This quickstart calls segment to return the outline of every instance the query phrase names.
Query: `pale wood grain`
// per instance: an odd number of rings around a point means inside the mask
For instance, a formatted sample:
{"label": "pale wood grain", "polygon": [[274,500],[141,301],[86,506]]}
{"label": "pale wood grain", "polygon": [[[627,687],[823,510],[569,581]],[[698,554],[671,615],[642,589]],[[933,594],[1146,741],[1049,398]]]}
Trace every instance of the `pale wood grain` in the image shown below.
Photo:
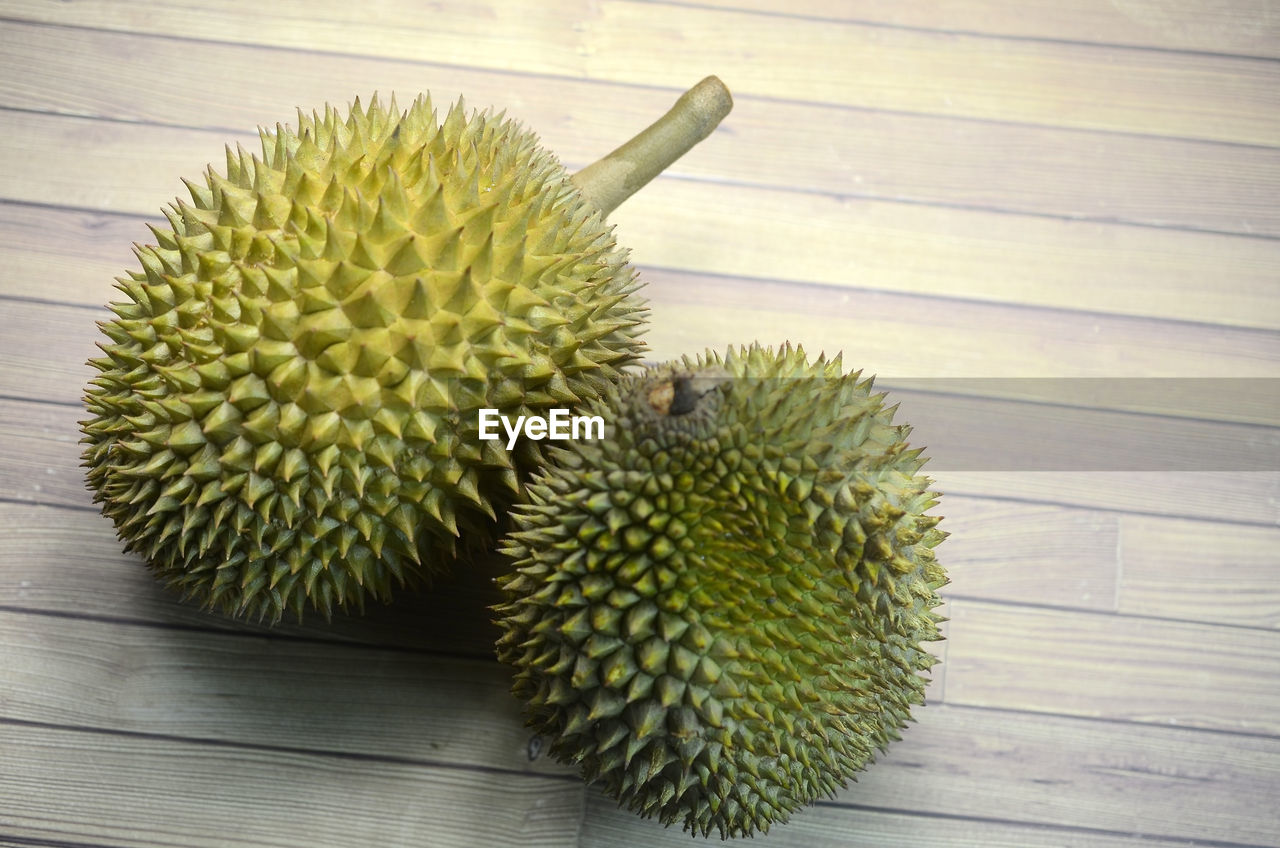
{"label": "pale wood grain", "polygon": [[1166,472],[1150,471],[1128,472],[977,472],[955,471],[936,474],[937,486],[941,491],[1014,500],[1111,510],[1118,512],[1217,520],[1232,524],[1237,523],[1274,525],[1280,522],[1280,472]]}
{"label": "pale wood grain", "polygon": [[[138,265],[131,248],[134,243],[154,242],[153,236],[138,216],[0,202],[0,261],[7,270],[0,282],[0,295],[57,301],[88,306],[101,306],[119,295],[112,285],[113,280]],[[151,223],[165,223],[158,210]]]}
{"label": "pale wood grain", "polygon": [[1077,41],[1274,58],[1280,57],[1280,12],[1272,0],[1183,0],[1169,3],[1158,0],[1074,0],[1069,4],[1053,0],[1024,0],[1015,4],[996,0],[934,0],[928,4],[884,3],[877,0],[793,0],[782,7],[773,0],[697,0],[695,5],[899,26],[990,35]]}
{"label": "pale wood grain", "polygon": [[86,416],[82,409],[72,406],[24,402],[0,399],[0,443],[5,447],[0,453],[0,498],[25,502],[91,508],[91,497],[85,487],[81,458],[79,420]]}
{"label": "pale wood grain", "polygon": [[439,576],[428,586],[401,587],[390,605],[370,603],[362,613],[354,609],[336,612],[331,621],[310,610],[301,623],[290,616],[277,623],[235,619],[204,609],[161,586],[138,555],[123,552],[110,521],[91,508],[77,509],[0,502],[0,516],[12,522],[10,531],[0,537],[0,606],[35,612],[262,636],[266,634],[314,641],[352,643],[491,660],[497,635],[488,608],[503,599],[493,580],[510,569],[508,560],[497,555],[481,556],[452,565],[448,574]]}
{"label": "pale wood grain", "polygon": [[1072,611],[1026,608],[955,599],[951,600],[946,699],[950,703],[1058,713],[1150,723],[1280,735],[1280,633],[1273,631]]}
{"label": "pale wood grain", "polygon": [[29,398],[43,402],[80,405],[88,383],[100,373],[86,363],[89,359],[103,356],[96,344],[110,341],[97,327],[98,322],[116,317],[106,309],[22,301],[4,302],[7,319],[0,340],[0,395]]}
{"label": "pale wood grain", "polygon": [[[239,143],[251,150],[262,150],[258,135],[247,130],[239,133],[137,125],[32,113],[5,113],[11,131],[0,136],[0,153],[11,161],[25,163],[22,168],[8,171],[1,191],[4,199],[53,206],[66,206],[160,217],[162,209],[180,196],[189,201],[190,196],[180,179],[199,180],[211,163],[225,172],[225,149]],[[145,229],[139,229],[138,240],[151,240]]]}
{"label": "pale wood grain", "polygon": [[[966,382],[943,380],[907,384],[927,386],[925,390],[895,388],[888,396],[889,402],[900,404],[895,419],[911,423],[910,444],[925,447],[932,471],[1195,471],[1280,472],[1280,397],[1276,401],[1269,420],[1260,425],[1213,421],[1219,408],[1194,396],[1203,381],[1150,380],[1170,395],[1170,407],[1185,400],[1184,417],[1162,416],[1090,408],[1068,388],[1061,394],[1066,403],[1050,404],[967,396],[959,391]],[[1267,392],[1280,391],[1280,380],[1259,380],[1245,383],[1245,390]]]}
{"label": "pale wood grain", "polygon": [[[995,378],[1043,379],[1064,378],[1274,378],[1280,374],[1280,350],[1275,333],[1043,309],[820,286],[800,286],[742,276],[722,276],[641,266],[652,313],[647,339],[653,361],[753,342],[777,346],[788,340],[812,353],[843,354],[844,367],[875,375],[888,386],[897,380]],[[1233,420],[1273,421],[1275,397],[1259,396],[1251,409],[1222,411]],[[1041,394],[1032,386],[1028,396]]]}
{"label": "pale wood grain", "polygon": [[700,183],[658,179],[612,215],[620,240],[643,265],[746,277],[817,283],[835,287],[886,291],[1269,328],[1280,326],[1275,280],[1280,276],[1280,243],[1263,239],[1169,232],[1156,229],[941,208],[741,186],[708,187]]}
{"label": "pale wood grain", "polygon": [[967,36],[624,0],[558,0],[531,7],[500,2],[435,4],[431,14],[392,19],[337,0],[271,6],[249,17],[231,0],[179,8],[154,0],[121,7],[104,0],[66,5],[7,1],[0,5],[0,15],[16,19],[166,35],[200,34],[204,39],[431,61],[491,69],[683,88],[708,73],[716,73],[740,93],[873,108],[1268,145],[1280,145],[1280,72],[1270,63],[1235,58]]}
{"label": "pale wood grain", "polygon": [[1014,503],[944,494],[935,512],[946,517],[938,526],[951,534],[937,552],[952,581],[944,593],[949,597],[981,598],[1047,605],[1109,610],[1115,609],[1117,557],[1120,517],[1112,513],[1047,505]]}
{"label": "pale wood grain", "polygon": [[1280,740],[997,710],[964,709],[941,704],[920,709],[917,722],[854,785],[838,794],[835,802],[900,812],[937,813],[1006,821],[1082,827],[1167,838],[1210,839],[1265,845],[1280,839],[1280,820],[1269,800],[1280,791]]}
{"label": "pale wood grain", "polygon": [[1137,516],[1121,517],[1120,554],[1122,565],[1118,599],[1121,612],[1267,628],[1280,628],[1280,529],[1269,527],[1234,527]]}
{"label": "pale wood grain", "polygon": [[[997,209],[1078,219],[1131,222],[1260,235],[1280,235],[1280,209],[1272,200],[1280,190],[1280,150],[917,115],[752,97],[738,92],[733,112],[717,133],[670,169],[671,175],[856,197]],[[503,110],[543,136],[544,143],[574,170],[605,153],[669,107],[674,91],[632,85],[520,75],[374,57],[323,54],[0,21],[0,36],[10,47],[0,58],[0,106],[121,121],[246,132],[257,126],[294,121],[294,106],[309,110],[327,102],[346,105],[353,97],[397,93],[402,104],[429,89],[442,109],[463,93],[471,105]],[[75,53],[74,65],[48,61],[58,53]],[[120,62],[120,55],[145,55],[146,62]],[[208,80],[216,76],[222,84],[210,90]]]}
{"label": "pale wood grain", "polygon": [[[784,189],[660,178],[613,214],[620,240],[643,265],[846,287],[1270,328],[1280,327],[1280,297],[1274,284],[1280,273],[1280,240],[1156,229],[958,209]],[[19,112],[11,115],[16,131],[0,136],[0,154],[30,165],[0,185],[0,199],[136,214],[158,221],[161,208],[185,192],[181,178],[198,178],[210,161],[221,169],[225,144],[258,145],[251,134],[125,124]],[[40,229],[35,214],[11,211],[0,239],[19,248],[31,237],[35,252],[47,253],[60,232]],[[129,241],[151,242],[151,235],[140,225]],[[103,280],[121,273],[118,258]],[[23,292],[39,284],[29,281],[16,284]],[[113,249],[103,261],[123,254]]]}
{"label": "pale wood grain", "polygon": [[6,801],[0,812],[0,834],[18,839],[100,842],[114,846],[310,846],[340,848],[353,845],[418,846],[433,844],[454,846],[539,845],[562,847],[576,843],[583,801],[578,783],[544,776],[437,767],[394,760],[372,760],[0,723],[0,790]]}

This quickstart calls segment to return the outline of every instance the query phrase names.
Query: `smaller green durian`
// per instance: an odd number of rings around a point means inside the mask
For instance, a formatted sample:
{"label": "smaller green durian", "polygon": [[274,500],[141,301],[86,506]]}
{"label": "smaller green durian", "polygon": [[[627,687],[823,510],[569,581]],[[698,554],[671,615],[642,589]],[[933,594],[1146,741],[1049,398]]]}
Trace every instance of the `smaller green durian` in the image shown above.
{"label": "smaller green durian", "polygon": [[840,360],[810,362],[790,345],[778,351],[754,346],[653,367],[626,378],[586,411],[606,420],[605,439],[564,442],[532,483],[504,546],[516,569],[500,582],[508,600],[497,608],[499,658],[515,667],[514,693],[526,703],[530,725],[552,740],[552,754],[578,766],[626,808],[703,835],[740,836],[763,832],[813,800],[835,793],[897,735],[921,702],[933,658],[921,644],[938,639],[937,590],[947,582],[932,550],[946,536],[926,513],[936,502],[918,450],[907,449],[908,426],[892,424],[893,412],[858,374],[842,375]]}

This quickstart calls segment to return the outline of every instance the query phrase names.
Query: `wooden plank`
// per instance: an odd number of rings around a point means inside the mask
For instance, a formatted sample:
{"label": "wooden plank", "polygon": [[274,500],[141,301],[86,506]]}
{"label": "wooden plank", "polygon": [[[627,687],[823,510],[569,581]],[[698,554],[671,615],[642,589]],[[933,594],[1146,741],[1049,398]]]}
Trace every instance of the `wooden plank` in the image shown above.
{"label": "wooden plank", "polygon": [[[710,187],[697,183],[659,178],[612,215],[620,240],[643,266],[749,278],[818,283],[844,289],[909,293],[1266,328],[1280,327],[1280,311],[1275,282],[1280,275],[1280,243],[1270,240],[1164,231],[1156,229],[915,206],[807,193],[733,186]],[[1206,279],[1222,280],[1221,289],[1206,285]],[[1195,259],[1191,251],[1208,251]]]}
{"label": "wooden plank", "polygon": [[274,626],[262,622],[233,619],[185,601],[156,581],[139,556],[124,553],[110,522],[93,508],[76,509],[0,502],[0,515],[19,521],[0,540],[0,606],[23,610],[218,631],[361,644],[491,660],[497,633],[487,608],[501,600],[493,579],[510,569],[507,560],[495,554],[455,565],[449,575],[440,577],[429,587],[405,587],[388,606],[371,603],[362,615],[353,609],[328,621],[312,612],[300,623],[289,617]]}
{"label": "wooden plank", "polygon": [[[575,782],[543,776],[470,770],[394,760],[375,760],[278,750],[268,750],[0,723],[0,792],[7,800],[0,812],[0,835],[26,844],[103,843],[115,846],[252,846],[269,845],[489,846],[510,844],[560,846],[575,844],[582,808],[582,788]],[[359,721],[376,723],[376,717],[362,716]]]}
{"label": "wooden plank", "polygon": [[330,0],[308,5],[303,26],[297,13],[280,6],[249,17],[231,0],[180,9],[155,0],[132,4],[124,14],[116,4],[99,0],[69,9],[54,3],[33,4],[9,0],[0,5],[0,15],[20,20],[185,37],[194,32],[209,40],[432,61],[480,68],[682,88],[711,71],[743,94],[892,110],[1276,146],[1280,141],[1280,72],[1270,63],[1235,58],[969,36],[624,0],[556,0],[515,15],[503,2],[439,4],[427,18],[390,14],[370,17],[360,8]]}
{"label": "wooden plank", "polygon": [[[179,196],[191,199],[180,179],[199,179],[211,162],[225,170],[225,146],[240,143],[251,149],[260,149],[257,133],[234,133],[136,125],[37,114],[11,113],[5,115],[10,128],[0,143],[0,153],[12,157],[7,161],[25,163],[23,168],[7,171],[3,199],[39,204],[53,204],[160,218],[162,208]],[[150,241],[150,234],[140,227],[135,240]]]}
{"label": "wooden plank", "polygon": [[[131,250],[134,243],[154,243],[154,238],[144,225],[144,219],[135,215],[119,215],[90,210],[65,209],[0,202],[0,260],[8,270],[0,285],[0,294],[11,297],[58,301],[85,306],[100,306],[118,297],[119,293],[113,286],[113,280],[139,265]],[[165,223],[157,208],[151,223]]]}
{"label": "wooden plank", "polygon": [[903,3],[886,4],[875,0],[843,0],[835,5],[827,0],[794,0],[781,9],[775,0],[696,0],[699,6],[786,14],[889,26],[1001,36],[1149,47],[1157,49],[1280,58],[1280,16],[1272,0],[1181,0],[1175,3],[1152,0],[1076,0],[1069,5],[1052,0],[1024,0],[1013,5],[1002,0],[936,0],[926,5]]}
{"label": "wooden plank", "polygon": [[[1280,296],[1274,283],[1280,273],[1280,240],[1182,232],[897,203],[799,191],[660,178],[613,214],[620,242],[644,265],[862,289],[936,295],[1274,329],[1280,326]],[[180,178],[198,176],[209,162],[220,163],[225,142],[255,143],[250,135],[132,125],[35,114],[16,114],[14,131],[0,137],[0,154],[31,165],[5,181],[3,199],[40,204],[55,198],[59,204],[143,215],[158,221],[161,207],[184,191]],[[13,282],[15,292],[38,290],[61,241],[75,238],[57,229],[50,213],[6,204],[0,238],[9,253],[35,252],[42,257],[25,265],[38,277]],[[102,255],[104,283],[136,264],[123,252],[131,241],[151,242],[151,234],[139,225],[123,243]],[[113,161],[112,169],[99,168],[100,161]]]}
{"label": "wooden plank", "polygon": [[[1104,833],[1086,825],[1073,828],[1025,825],[955,816],[922,816],[852,807],[823,801],[794,815],[788,823],[774,826],[767,835],[769,848],[849,848],[851,834],[856,834],[857,844],[885,848],[946,848],[958,845],[986,846],[990,848],[1138,848],[1177,848],[1188,843],[1140,835]],[[595,848],[631,848],[640,838],[648,848],[688,848],[691,836],[676,826],[666,828],[651,820],[644,822],[593,787],[588,789],[580,845]]]}
{"label": "wooden plank", "polygon": [[1280,743],[1277,739],[996,710],[963,709],[942,705],[927,706],[897,744],[852,787],[836,796],[836,802],[922,813],[935,812],[998,820],[1090,828],[1110,832],[1177,839],[1206,839],[1266,846],[1280,840],[1280,817],[1270,800],[1280,792]]}
{"label": "wooden plank", "polygon": [[946,700],[956,704],[996,707],[1263,734],[1280,735],[1280,633],[1274,631],[1050,609],[1037,609],[955,599],[951,600]]}
{"label": "wooden plank", "polygon": [[90,358],[103,355],[95,344],[109,341],[95,324],[114,317],[107,309],[20,301],[5,302],[7,317],[3,333],[4,347],[0,351],[0,364],[7,373],[0,377],[0,394],[12,397],[25,397],[44,402],[80,405],[88,383],[99,373],[86,363]]}
{"label": "wooden plank", "polygon": [[[1045,309],[1035,310],[996,304],[946,300],[822,286],[800,286],[749,277],[710,275],[641,267],[651,308],[650,329],[646,336],[654,362],[757,341],[765,345],[800,344],[813,355],[824,350],[829,356],[843,351],[844,367],[877,375],[879,382],[984,378],[1028,378],[1033,381],[1057,378],[1273,378],[1280,374],[1280,350],[1274,333]],[[1275,396],[1257,397],[1252,409],[1222,411],[1230,420],[1268,422],[1274,420]]]}
{"label": "wooden plank", "polygon": [[1105,610],[1114,610],[1117,572],[1117,547],[1120,518],[1113,514],[1048,505],[1022,504],[945,494],[935,512],[946,517],[939,527],[952,534],[937,552],[952,582],[944,592],[947,597],[977,598]]}
{"label": "wooden plank", "polygon": [[1238,527],[1138,516],[1125,516],[1121,518],[1120,559],[1122,564],[1118,599],[1120,612],[1264,628],[1280,628],[1280,530],[1269,527]]}
{"label": "wooden plank", "polygon": [[85,416],[83,410],[72,406],[24,402],[0,398],[0,441],[6,448],[0,455],[0,499],[86,508],[91,508],[91,498],[85,486],[81,461],[80,435],[78,421]]}
{"label": "wooden plank", "polygon": [[[927,385],[927,390],[896,388],[889,396],[899,406],[898,420],[911,422],[911,444],[926,447],[932,472],[967,471],[1194,471],[1280,472],[1280,396],[1276,400],[1273,416],[1265,425],[1212,421],[1219,408],[1193,395],[1203,381],[1146,380],[1181,398],[1169,397],[1170,406],[1186,401],[1181,418],[1091,408],[1071,388],[1075,381],[1035,380],[1009,381],[1013,383],[1064,384],[1060,403],[1052,404],[969,396],[959,393],[966,380],[908,382],[908,386]],[[1244,388],[1280,392],[1279,380],[1244,381]]]}
{"label": "wooden plank", "polygon": [[955,471],[935,474],[938,489],[944,492],[1030,502],[1111,510],[1126,513],[1218,520],[1231,524],[1237,523],[1274,525],[1280,522],[1280,474],[1273,472],[1120,472]]}
{"label": "wooden plank", "polygon": [[[704,180],[858,197],[1022,212],[1069,218],[1127,222],[1258,235],[1280,235],[1280,207],[1271,201],[1280,191],[1280,150],[1180,140],[1075,131],[779,101],[740,95],[722,130],[671,169],[672,174]],[[542,134],[545,144],[574,169],[611,149],[668,107],[675,93],[649,87],[531,76],[374,58],[267,49],[3,21],[0,36],[11,47],[0,59],[0,106],[148,124],[242,131],[293,119],[295,105],[310,109],[326,102],[344,104],[357,95],[397,93],[404,104],[426,86],[444,106],[463,92],[470,104],[493,104]],[[221,83],[216,91],[202,91],[211,68],[218,68]],[[73,66],[50,58],[70,53],[78,58]],[[159,90],[154,83],[158,67],[169,83]],[[119,55],[138,56],[138,61],[120,63]],[[265,76],[277,82],[270,87],[257,84]],[[1201,251],[1178,250],[1196,258]]]}
{"label": "wooden plank", "polygon": [[491,660],[467,660],[407,651],[268,635],[218,633],[10,612],[0,613],[0,667],[7,691],[2,709],[4,719],[63,726],[195,739],[254,747],[271,747],[522,772],[568,775],[571,771],[546,757],[530,762],[528,732],[518,702],[510,693],[510,670]]}

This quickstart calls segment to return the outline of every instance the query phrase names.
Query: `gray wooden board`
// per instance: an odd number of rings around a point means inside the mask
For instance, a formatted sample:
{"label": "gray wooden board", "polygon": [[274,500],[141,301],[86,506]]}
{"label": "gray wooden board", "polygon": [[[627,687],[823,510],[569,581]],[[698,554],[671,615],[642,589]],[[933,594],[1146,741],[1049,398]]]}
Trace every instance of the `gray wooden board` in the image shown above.
{"label": "gray wooden board", "polygon": [[1030,608],[968,600],[952,600],[949,609],[947,698],[951,703],[992,706],[1280,736],[1280,631],[1172,621],[1090,612]]}
{"label": "gray wooden board", "polygon": [[215,848],[238,846],[308,846],[342,848],[355,845],[400,846],[447,846],[540,845],[556,848],[577,844],[584,794],[577,782],[542,776],[429,765],[394,759],[352,757],[0,722],[0,790],[6,802],[0,807],[0,834],[35,844],[86,843],[116,846],[183,846]]}

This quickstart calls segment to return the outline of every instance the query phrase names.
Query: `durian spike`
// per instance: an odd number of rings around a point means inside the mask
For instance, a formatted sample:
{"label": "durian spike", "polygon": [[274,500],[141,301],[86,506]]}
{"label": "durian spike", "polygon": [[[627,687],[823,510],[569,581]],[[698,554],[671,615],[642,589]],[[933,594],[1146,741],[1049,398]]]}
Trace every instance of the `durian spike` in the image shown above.
{"label": "durian spike", "polygon": [[668,112],[640,133],[606,156],[575,174],[572,179],[584,196],[607,216],[623,202],[710,134],[730,111],[733,104],[730,92],[717,76],[708,76],[681,96]]}

